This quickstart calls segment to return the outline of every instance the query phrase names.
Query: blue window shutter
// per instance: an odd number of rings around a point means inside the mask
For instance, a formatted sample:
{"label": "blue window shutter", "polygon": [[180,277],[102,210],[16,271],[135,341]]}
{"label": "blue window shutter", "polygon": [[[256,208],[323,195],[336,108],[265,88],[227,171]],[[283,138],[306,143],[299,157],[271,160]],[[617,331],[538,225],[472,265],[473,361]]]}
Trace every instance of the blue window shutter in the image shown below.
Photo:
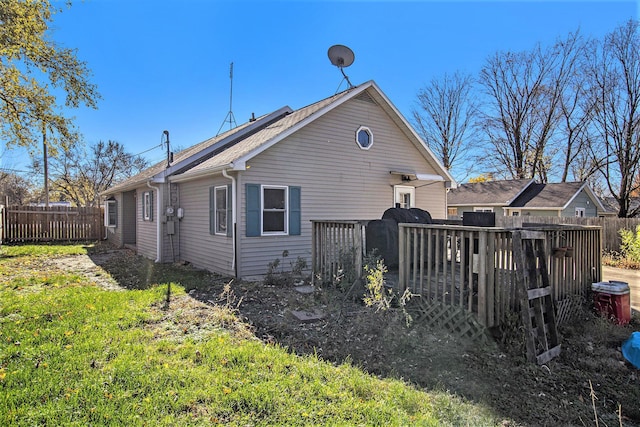
{"label": "blue window shutter", "polygon": [[260,204],[261,196],[260,191],[260,185],[256,184],[246,184],[246,237],[255,237],[261,235]]}
{"label": "blue window shutter", "polygon": [[154,210],[153,208],[154,204],[153,201],[154,197],[154,193],[155,192],[151,191],[148,193],[150,194],[149,203],[149,221],[153,221],[154,214]]}
{"label": "blue window shutter", "polygon": [[232,197],[232,186],[230,183],[227,187],[227,208],[226,212],[227,226],[226,231],[227,229],[227,236],[231,237],[233,234],[233,225],[234,227],[232,216],[233,209],[232,202],[233,198]]}
{"label": "blue window shutter", "polygon": [[301,187],[291,186],[293,187],[289,187],[289,235],[301,235]]}
{"label": "blue window shutter", "polygon": [[209,190],[209,233],[212,235],[216,234],[215,233],[215,219],[216,215],[215,208],[215,187],[210,187]]}

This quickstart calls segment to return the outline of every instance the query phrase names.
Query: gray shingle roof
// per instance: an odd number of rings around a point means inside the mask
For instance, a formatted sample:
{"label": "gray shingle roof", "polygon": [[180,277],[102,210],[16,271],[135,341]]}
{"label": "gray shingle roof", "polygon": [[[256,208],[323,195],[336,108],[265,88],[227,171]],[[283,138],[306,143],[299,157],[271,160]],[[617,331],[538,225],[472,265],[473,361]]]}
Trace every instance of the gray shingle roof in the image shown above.
{"label": "gray shingle roof", "polygon": [[551,183],[541,184],[533,183],[512,203],[510,207],[521,208],[539,208],[562,209],[573,199],[583,186],[584,182],[566,182],[562,183]]}
{"label": "gray shingle roof", "polygon": [[166,162],[158,163],[135,176],[109,189],[102,195],[107,195],[140,187],[150,181],[163,183],[169,177],[176,181],[191,179],[228,168],[243,170],[243,163],[333,108],[354,97],[364,97],[371,102],[379,104],[417,147],[423,152],[427,161],[447,180],[455,184],[454,180],[433,155],[429,149],[372,80],[294,111],[285,107],[251,122],[246,123],[221,135],[206,140],[174,155],[174,160],[168,168]]}
{"label": "gray shingle roof", "polygon": [[518,180],[501,180],[461,184],[455,189],[449,190],[447,198],[447,202],[449,206],[505,206],[510,205],[513,201],[528,185],[532,183],[532,179],[522,179]]}

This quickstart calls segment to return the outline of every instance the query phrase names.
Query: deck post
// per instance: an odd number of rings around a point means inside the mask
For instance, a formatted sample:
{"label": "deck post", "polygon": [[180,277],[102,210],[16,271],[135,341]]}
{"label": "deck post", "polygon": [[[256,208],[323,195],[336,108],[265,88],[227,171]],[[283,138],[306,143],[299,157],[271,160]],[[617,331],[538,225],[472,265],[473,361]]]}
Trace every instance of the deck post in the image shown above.
{"label": "deck post", "polygon": [[355,254],[354,253],[355,258],[354,263],[356,272],[357,272],[358,279],[362,277],[363,271],[363,256],[366,246],[365,237],[366,239],[366,232],[364,224],[360,223],[361,224],[355,224],[353,230],[353,237],[355,249],[354,248]]}
{"label": "deck post", "polygon": [[399,274],[398,283],[399,293],[402,294],[407,288],[406,277],[408,277],[406,270],[408,269],[407,260],[405,255],[406,241],[405,234],[406,228],[401,224],[399,224],[398,248],[399,252],[398,256],[399,262],[398,272]]}
{"label": "deck post", "polygon": [[479,231],[478,255],[479,259],[478,266],[478,322],[483,325],[488,325],[487,319],[488,315],[487,310],[487,253],[487,231]]}
{"label": "deck post", "polygon": [[316,257],[317,257],[317,247],[316,249],[317,241],[317,231],[316,229],[317,225],[315,221],[311,221],[312,225],[312,239],[311,252],[312,270],[311,285],[315,284],[315,280],[317,272],[317,268],[318,264]]}

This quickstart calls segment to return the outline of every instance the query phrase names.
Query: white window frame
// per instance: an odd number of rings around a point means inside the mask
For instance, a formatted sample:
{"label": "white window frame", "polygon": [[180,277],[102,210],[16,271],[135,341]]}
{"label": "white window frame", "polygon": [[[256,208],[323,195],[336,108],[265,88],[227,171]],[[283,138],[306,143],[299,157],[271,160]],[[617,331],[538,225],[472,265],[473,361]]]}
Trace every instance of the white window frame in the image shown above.
{"label": "white window frame", "polygon": [[[117,207],[116,200],[108,200],[105,202],[105,206],[104,223],[105,227],[113,228],[117,227]],[[110,222],[111,217],[110,212],[112,208],[114,210],[113,215],[113,223]]]}
{"label": "white window frame", "polygon": [[[401,208],[411,208],[415,207],[415,187],[412,186],[396,185],[394,187],[394,202],[393,206],[397,206],[399,204]],[[409,195],[410,199],[409,202],[409,206],[405,206],[406,204],[404,200],[403,195]]]}
{"label": "white window frame", "polygon": [[586,211],[587,210],[583,207],[576,207],[575,210],[575,217],[585,217]]}
{"label": "white window frame", "polygon": [[492,207],[487,207],[477,206],[479,207],[474,207],[474,212],[494,212],[494,208]]}
{"label": "white window frame", "polygon": [[142,195],[142,216],[144,221],[150,221],[152,220],[151,211],[152,208],[151,203],[151,192],[149,191],[145,191]]}
{"label": "white window frame", "polygon": [[[214,189],[214,200],[215,222],[215,226],[214,230],[216,235],[227,235],[228,231],[227,232],[228,217],[227,219],[229,202],[228,186],[215,186]],[[218,206],[218,191],[224,191],[225,195],[225,203],[224,207]],[[220,221],[220,213],[222,213],[224,217],[224,221]]]}
{"label": "white window frame", "polygon": [[[288,186],[270,185],[261,185],[261,236],[288,235],[289,225],[289,195]],[[282,209],[273,209],[265,210],[265,190],[282,190],[284,193],[284,197],[285,207]],[[265,212],[282,212],[284,218],[283,222],[284,226],[284,231],[265,231],[265,225],[264,216]]]}
{"label": "white window frame", "polygon": [[510,212],[510,216],[522,216],[522,214],[521,210],[517,209],[519,210],[511,210]]}
{"label": "white window frame", "polygon": [[[369,127],[363,126],[361,126],[356,130],[355,135],[355,141],[359,148],[363,150],[368,150],[373,146],[374,140],[373,134]],[[368,134],[369,138],[369,143],[366,147],[362,146],[359,140],[359,136],[361,132],[365,132]]]}

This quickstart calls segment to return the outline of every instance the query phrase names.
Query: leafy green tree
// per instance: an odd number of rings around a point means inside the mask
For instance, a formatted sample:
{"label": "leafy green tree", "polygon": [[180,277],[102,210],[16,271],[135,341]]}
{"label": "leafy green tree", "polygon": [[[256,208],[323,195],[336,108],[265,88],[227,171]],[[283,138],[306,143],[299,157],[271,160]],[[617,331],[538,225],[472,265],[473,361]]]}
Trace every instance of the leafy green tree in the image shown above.
{"label": "leafy green tree", "polygon": [[65,115],[56,95],[64,94],[64,106],[74,108],[84,105],[95,109],[99,96],[96,86],[89,82],[90,71],[85,63],[77,59],[75,50],[59,46],[50,38],[49,27],[53,20],[53,16],[62,10],[54,8],[48,0],[0,0],[0,136],[8,146],[20,146],[39,151],[42,134],[47,132],[47,145],[52,155],[60,148],[65,148],[78,138],[71,119]]}

